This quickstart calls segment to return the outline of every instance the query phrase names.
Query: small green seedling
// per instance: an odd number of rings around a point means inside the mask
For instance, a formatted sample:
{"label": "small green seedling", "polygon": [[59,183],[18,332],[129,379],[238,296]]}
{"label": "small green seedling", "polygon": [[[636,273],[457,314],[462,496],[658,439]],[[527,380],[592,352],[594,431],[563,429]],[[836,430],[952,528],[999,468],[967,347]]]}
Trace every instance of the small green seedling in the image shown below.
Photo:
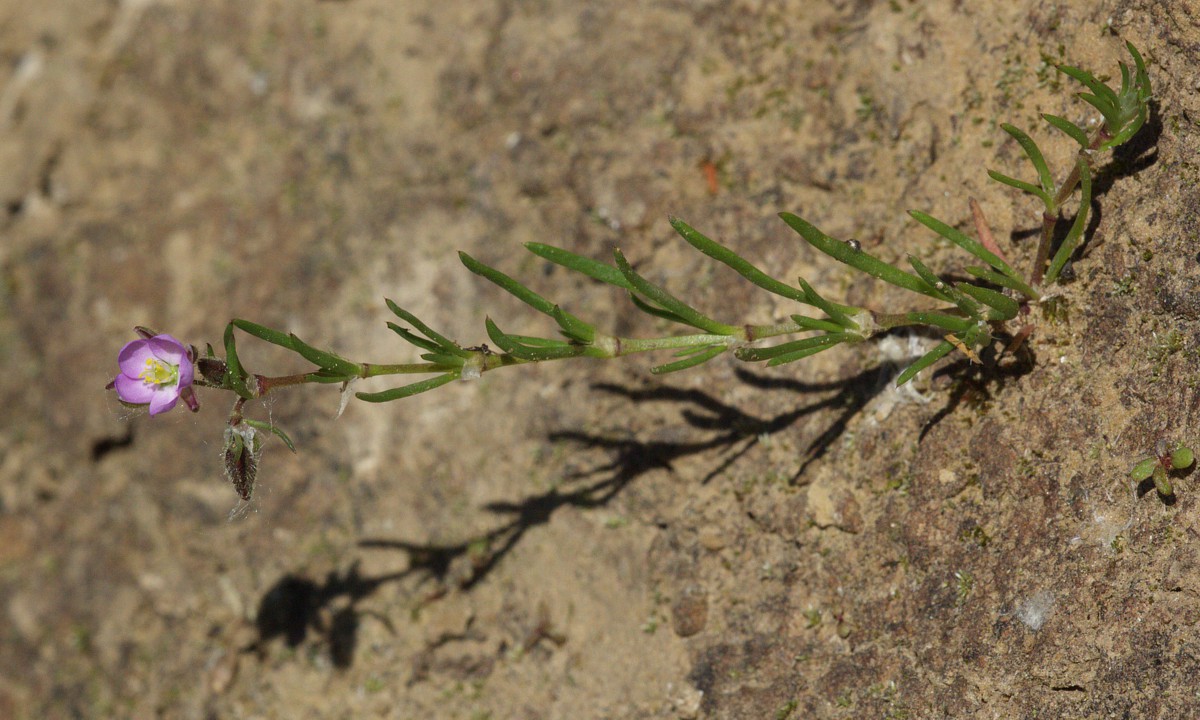
{"label": "small green seedling", "polygon": [[1194,453],[1192,449],[1181,444],[1177,444],[1173,447],[1165,440],[1160,439],[1156,444],[1155,455],[1138,462],[1133,468],[1130,475],[1135,482],[1142,482],[1148,478],[1152,478],[1159,494],[1167,498],[1174,494],[1173,487],[1169,477],[1170,472],[1186,469],[1194,464]]}

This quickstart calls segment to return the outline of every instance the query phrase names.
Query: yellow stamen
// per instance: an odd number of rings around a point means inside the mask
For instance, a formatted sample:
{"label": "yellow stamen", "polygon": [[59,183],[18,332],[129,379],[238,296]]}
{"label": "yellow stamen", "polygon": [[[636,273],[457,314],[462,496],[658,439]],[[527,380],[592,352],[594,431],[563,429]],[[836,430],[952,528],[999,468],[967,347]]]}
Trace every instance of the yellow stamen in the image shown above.
{"label": "yellow stamen", "polygon": [[178,380],[178,367],[164,362],[155,358],[146,358],[146,368],[138,377],[148,384],[160,386],[175,384]]}

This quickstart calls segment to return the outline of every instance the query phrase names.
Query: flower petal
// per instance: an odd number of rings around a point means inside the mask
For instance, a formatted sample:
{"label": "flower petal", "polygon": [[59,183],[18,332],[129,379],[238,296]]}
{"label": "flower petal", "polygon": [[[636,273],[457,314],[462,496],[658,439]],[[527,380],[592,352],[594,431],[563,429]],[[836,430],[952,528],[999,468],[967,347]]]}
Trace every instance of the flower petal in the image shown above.
{"label": "flower petal", "polygon": [[174,365],[180,365],[182,360],[186,357],[186,348],[182,343],[170,335],[160,334],[146,341],[151,350],[157,358]]}
{"label": "flower petal", "polygon": [[156,389],[142,380],[123,373],[115,378],[114,385],[119,398],[125,402],[135,404],[146,404],[151,402],[156,394]]}
{"label": "flower petal", "polygon": [[161,334],[151,338],[148,342],[156,357],[179,368],[179,384],[181,388],[192,384],[194,377],[194,367],[188,356],[186,346],[174,337],[166,334]]}
{"label": "flower petal", "polygon": [[132,378],[136,378],[144,371],[147,359],[155,359],[155,356],[148,344],[149,340],[139,339],[127,343],[118,354],[118,362],[122,373]]}
{"label": "flower petal", "polygon": [[149,415],[154,416],[169,411],[175,406],[178,399],[178,392],[177,388],[163,388],[155,392],[149,404]]}

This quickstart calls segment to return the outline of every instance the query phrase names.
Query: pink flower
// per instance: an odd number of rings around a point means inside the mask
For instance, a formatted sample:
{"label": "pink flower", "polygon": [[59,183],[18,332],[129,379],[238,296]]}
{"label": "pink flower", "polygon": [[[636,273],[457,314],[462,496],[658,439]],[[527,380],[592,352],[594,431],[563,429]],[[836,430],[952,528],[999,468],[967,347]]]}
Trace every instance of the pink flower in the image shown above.
{"label": "pink flower", "polygon": [[186,347],[176,339],[165,333],[128,342],[117,355],[121,373],[117,375],[110,387],[115,387],[120,400],[129,404],[149,406],[149,415],[154,416],[171,410],[182,395],[190,407],[194,397],[191,390],[194,374],[193,364]]}

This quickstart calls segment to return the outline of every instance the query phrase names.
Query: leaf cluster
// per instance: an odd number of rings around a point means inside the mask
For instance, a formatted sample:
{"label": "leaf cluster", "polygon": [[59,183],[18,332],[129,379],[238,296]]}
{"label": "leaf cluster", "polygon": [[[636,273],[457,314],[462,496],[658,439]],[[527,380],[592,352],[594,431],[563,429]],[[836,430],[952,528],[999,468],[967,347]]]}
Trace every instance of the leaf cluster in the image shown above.
{"label": "leaf cluster", "polygon": [[[1037,176],[1030,182],[989,169],[991,179],[1036,197],[1044,205],[1040,244],[1027,274],[1016,270],[992,238],[981,211],[972,201],[977,238],[920,210],[909,213],[918,223],[967,252],[974,262],[964,268],[970,280],[947,280],[914,255],[907,258],[907,268],[897,267],[871,254],[856,241],[835,239],[795,213],[779,215],[807,244],[857,271],[920,296],[924,307],[902,312],[880,312],[842,304],[822,296],[802,277],[792,284],[767,274],[741,255],[674,217],[670,225],[693,248],[732,269],[757,287],[803,306],[787,322],[758,325],[713,318],[646,277],[617,249],[610,264],[543,243],[527,243],[524,248],[545,261],[625,291],[638,311],[684,328],[683,334],[646,338],[617,337],[604,332],[523,283],[463,252],[458,255],[466,267],[554,321],[558,334],[540,337],[507,332],[489,316],[484,323],[490,345],[466,347],[439,333],[389,299],[387,305],[401,323],[388,322],[389,329],[420,351],[421,362],[401,365],[360,364],[310,346],[296,336],[237,319],[226,329],[226,374],[219,383],[246,399],[268,390],[272,380],[255,376],[256,387],[239,363],[231,334],[234,328],[298,353],[318,368],[301,376],[303,382],[349,383],[353,379],[392,374],[425,373],[433,377],[381,392],[356,394],[371,403],[397,400],[500,367],[581,357],[613,358],[640,352],[674,350],[674,359],[651,368],[654,373],[670,373],[697,366],[729,352],[743,361],[782,365],[900,327],[917,326],[942,336],[942,341],[898,374],[898,385],[957,350],[976,362],[979,352],[1008,322],[1020,319],[1030,306],[1046,298],[1084,237],[1091,203],[1095,156],[1127,141],[1146,123],[1152,92],[1144,60],[1134,46],[1127,44],[1133,65],[1120,64],[1121,86],[1113,89],[1087,71],[1061,64],[1057,70],[1085,86],[1079,97],[1101,113],[1102,120],[1092,132],[1057,115],[1042,115],[1047,124],[1079,145],[1074,164],[1058,183],[1040,147],[1028,133],[1007,123],[1001,128],[1020,146]],[[1056,226],[1078,188],[1079,195],[1069,230],[1056,244]],[[768,346],[761,341],[788,335],[801,336]]]}

